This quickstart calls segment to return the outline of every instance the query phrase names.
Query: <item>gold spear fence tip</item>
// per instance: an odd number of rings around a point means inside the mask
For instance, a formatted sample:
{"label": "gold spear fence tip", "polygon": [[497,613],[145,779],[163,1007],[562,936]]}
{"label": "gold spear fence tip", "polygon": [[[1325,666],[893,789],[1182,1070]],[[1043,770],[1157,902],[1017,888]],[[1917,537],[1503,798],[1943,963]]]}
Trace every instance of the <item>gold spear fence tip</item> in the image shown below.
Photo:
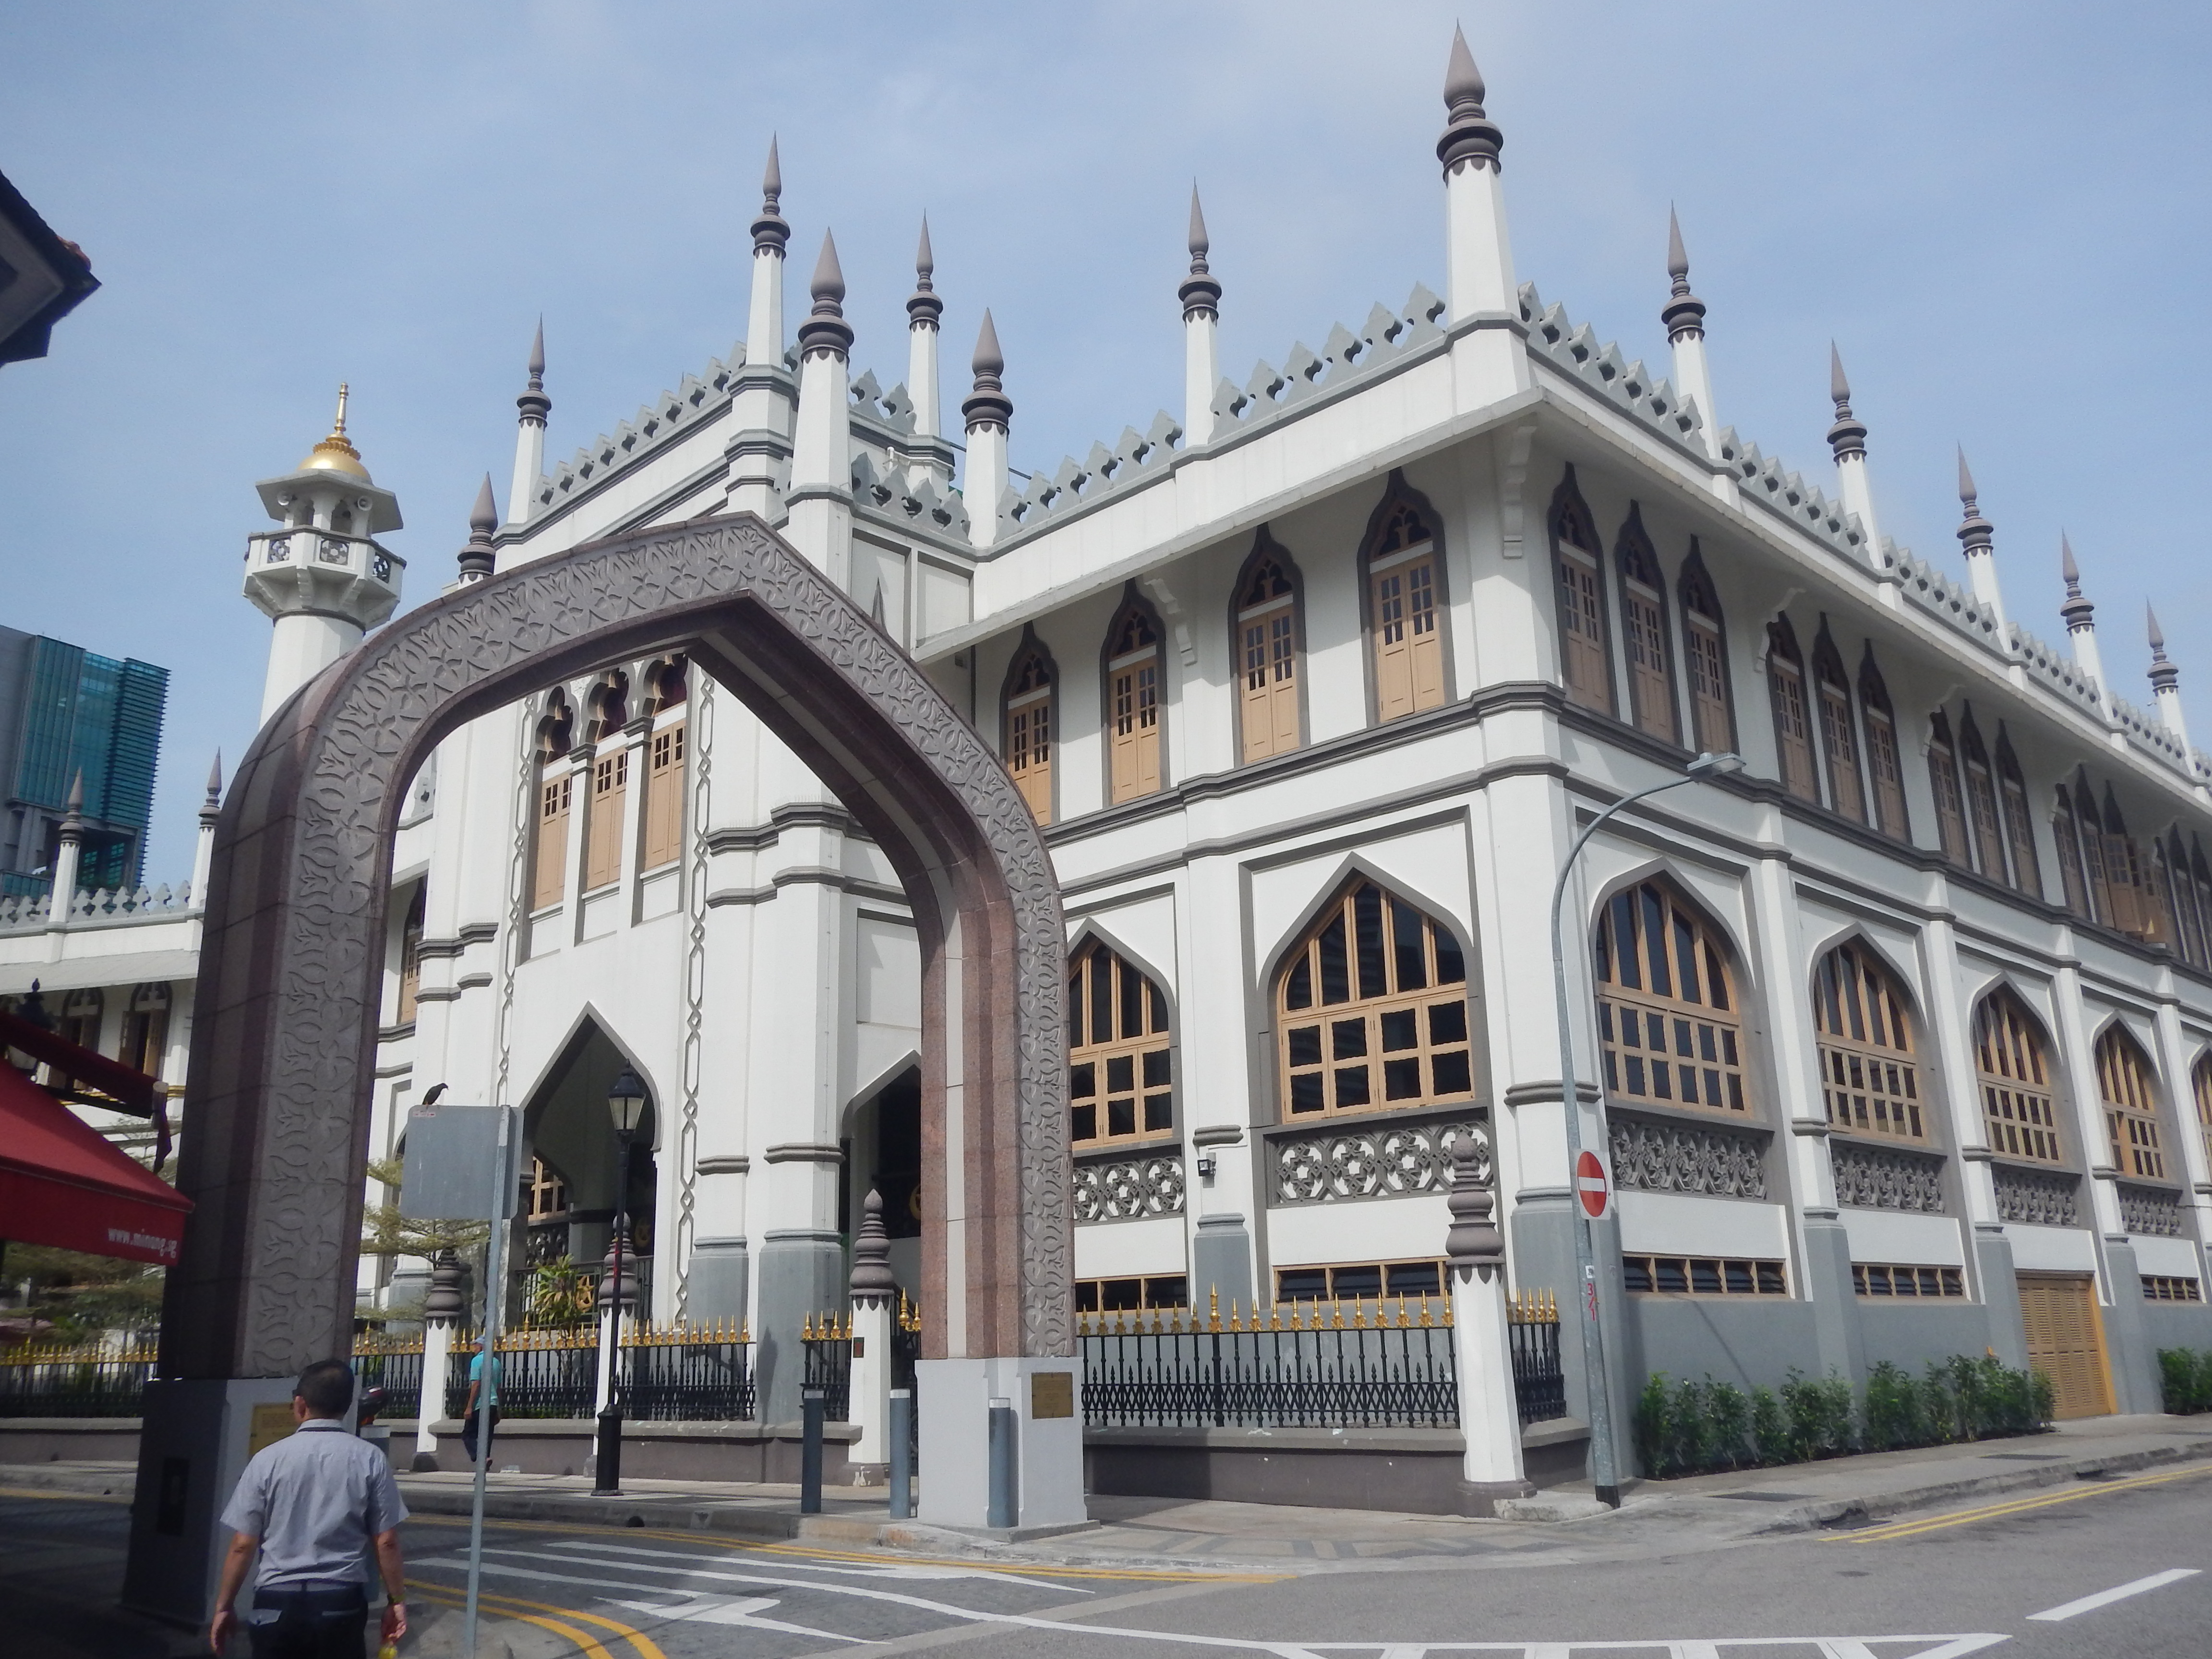
{"label": "gold spear fence tip", "polygon": [[1218,1332],[1222,1328],[1219,1313],[1219,1301],[1218,1286],[1211,1286],[1209,1291],[1210,1303],[1209,1314],[1209,1330]]}

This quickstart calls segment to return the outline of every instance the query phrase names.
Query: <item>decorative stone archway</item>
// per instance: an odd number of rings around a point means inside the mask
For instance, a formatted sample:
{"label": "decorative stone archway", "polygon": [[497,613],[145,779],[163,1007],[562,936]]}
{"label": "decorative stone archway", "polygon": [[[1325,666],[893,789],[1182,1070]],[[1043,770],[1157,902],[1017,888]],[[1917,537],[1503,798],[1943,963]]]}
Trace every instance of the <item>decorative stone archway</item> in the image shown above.
{"label": "decorative stone archway", "polygon": [[1072,1355],[1070,1170],[1063,1067],[1064,929],[1056,883],[1037,827],[999,760],[909,657],[828,578],[750,514],[613,538],[522,566],[402,617],[318,678],[268,721],[240,767],[216,831],[188,1084],[191,1130],[183,1141],[179,1183],[198,1206],[164,1303],[161,1376],[207,1381],[283,1377],[349,1346],[366,1154],[388,857],[407,781],[442,736],[551,682],[619,659],[679,648],[748,706],[836,794],[884,850],[906,888],[919,935],[923,967],[925,1352],[934,1359]]}

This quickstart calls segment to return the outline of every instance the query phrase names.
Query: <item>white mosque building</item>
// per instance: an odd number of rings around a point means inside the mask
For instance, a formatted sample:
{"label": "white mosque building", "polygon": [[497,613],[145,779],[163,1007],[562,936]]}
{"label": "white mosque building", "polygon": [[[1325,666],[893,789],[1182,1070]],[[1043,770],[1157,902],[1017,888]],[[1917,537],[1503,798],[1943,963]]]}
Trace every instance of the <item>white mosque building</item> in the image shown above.
{"label": "white mosque building", "polygon": [[[896,386],[854,370],[843,271],[825,234],[796,330],[786,325],[787,224],[771,145],[744,340],[568,457],[550,462],[544,350],[533,350],[503,520],[487,479],[455,578],[464,583],[602,538],[715,514],[756,513],[848,590],[1000,750],[1054,851],[1069,923],[1071,1085],[1079,1305],[1105,1308],[1434,1293],[1444,1247],[1449,1139],[1487,1143],[1515,1289],[1571,1292],[1575,1274],[1547,902],[1568,844],[1597,811],[1716,751],[1746,762],[1625,811],[1583,853],[1567,897],[1583,1139],[1606,1151],[1618,1202],[1596,1231],[1621,1387],[1653,1370],[1756,1382],[1987,1350],[2050,1372],[2064,1415],[2157,1408],[2156,1349],[2212,1344],[2203,1249],[2212,1205],[2212,757],[2191,746],[2162,649],[2147,713],[2111,686],[2069,550],[2063,649],[2007,619],[1996,533],[1961,461],[1963,584],[1881,535],[1867,432],[1836,364],[1832,476],[1786,465],[1731,428],[1679,232],[1654,296],[1671,357],[1662,375],[1592,333],[1514,265],[1498,125],[1464,42],[1454,43],[1440,142],[1444,278],[1235,383],[1215,362],[1220,287],[1193,199],[1182,406],[1013,484],[1019,383],[983,313],[967,393],[948,426],[926,227]],[[417,778],[396,841],[372,1157],[390,1157],[424,1092],[523,1106],[535,1170],[521,1259],[598,1263],[617,1205],[606,1087],[629,1065],[649,1085],[649,1145],[628,1194],[659,1321],[743,1317],[767,1334],[843,1301],[848,1243],[866,1193],[884,1194],[901,1279],[917,1283],[919,965],[907,903],[880,849],[729,691],[671,657],[613,662],[458,731]],[[273,526],[249,538],[246,596],[276,619],[264,715],[392,612],[403,566],[375,540],[399,515],[343,432],[343,420],[295,471],[258,486]],[[44,994],[109,1049],[158,992],[168,1036],[140,1053],[181,1080],[197,912],[175,899],[0,910],[0,989]],[[407,1305],[424,1264],[364,1264],[363,1299]]]}

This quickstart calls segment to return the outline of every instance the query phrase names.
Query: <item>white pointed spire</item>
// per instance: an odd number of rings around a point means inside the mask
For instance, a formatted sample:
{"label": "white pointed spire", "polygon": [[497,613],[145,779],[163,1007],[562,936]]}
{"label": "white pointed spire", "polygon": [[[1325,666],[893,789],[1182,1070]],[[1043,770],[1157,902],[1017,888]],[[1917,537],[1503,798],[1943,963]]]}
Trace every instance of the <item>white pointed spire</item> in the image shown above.
{"label": "white pointed spire", "polygon": [[922,218],[916,254],[916,287],[905,305],[909,319],[909,368],[907,387],[914,406],[915,437],[935,438],[942,433],[939,349],[943,302],[933,289],[933,256],[927,214]]}
{"label": "white pointed spire", "polygon": [[2094,622],[2094,605],[2084,596],[2080,571],[2068,535],[2062,530],[2061,546],[2061,573],[2066,592],[2060,611],[2069,633],[2070,653],[2075,665],[2095,686],[2100,711],[2106,710],[2108,694]]}
{"label": "white pointed spire", "polygon": [[2166,653],[2164,636],[2153,607],[2146,601],[2147,638],[2153,655],[2148,675],[2161,725],[2182,744],[2185,754],[2190,747],[2179,686],[2180,674]]}
{"label": "white pointed spire", "polygon": [[814,304],[798,331],[800,356],[799,382],[793,432],[786,537],[842,587],[848,584],[850,569],[853,474],[849,350],[854,334],[842,313],[846,286],[832,232],[826,230],[809,288]]}
{"label": "white pointed spire", "polygon": [[499,522],[489,472],[483,477],[469,519],[471,536],[456,560],[462,582],[481,581],[493,574],[496,563],[492,535]]}
{"label": "white pointed spire", "polygon": [[999,504],[1008,483],[1007,447],[1012,405],[1000,382],[1005,363],[992,313],[986,308],[971,362],[973,389],[962,405],[968,440],[965,471],[962,488],[969,519],[970,544],[981,549],[994,544],[999,533]]}
{"label": "white pointed spire", "polygon": [[1966,558],[1972,590],[1978,601],[1994,614],[1998,623],[2000,648],[2004,648],[2008,631],[1994,555],[1994,527],[1979,512],[1978,490],[1961,445],[1958,450],[1959,491],[1964,514],[1957,534]]}
{"label": "white pointed spire", "polygon": [[1670,297],[1662,313],[1673,356],[1674,387],[1682,398],[1695,404],[1702,423],[1699,436],[1708,455],[1718,459],[1719,424],[1715,414],[1703,321],[1707,307],[1691,291],[1688,281],[1688,258],[1674,206],[1669,207],[1668,270],[1670,279]]}
{"label": "white pointed spire", "polygon": [[219,817],[222,787],[222,754],[216,750],[207,781],[204,799],[199,810],[193,869],[189,892],[189,902],[193,909],[204,910],[206,901],[206,888],[211,869],[213,841]]}
{"label": "white pointed spire", "polygon": [[1211,404],[1218,376],[1217,337],[1221,283],[1209,271],[1210,238],[1204,220],[1196,179],[1193,182],[1188,234],[1188,273],[1178,289],[1185,326],[1186,368],[1184,431],[1186,447],[1201,446],[1211,439],[1214,418]]}
{"label": "white pointed spire", "polygon": [[[1435,151],[1442,166],[1446,196],[1447,314],[1454,325],[1483,316],[1517,323],[1518,291],[1499,171],[1504,135],[1485,109],[1486,88],[1462,32],[1455,28],[1443,90],[1449,120]],[[1528,354],[1519,337],[1501,328],[1480,330],[1460,339],[1454,352],[1458,404],[1468,410],[1509,395],[1531,384]]]}
{"label": "white pointed spire", "polygon": [[518,524],[526,520],[541,484],[544,435],[550,404],[543,386],[545,365],[543,315],[537,324],[527,365],[528,381],[526,390],[518,398],[518,434],[514,464],[508,496],[508,522]]}
{"label": "white pointed spire", "polygon": [[1851,410],[1850,387],[1835,341],[1831,342],[1830,395],[1834,413],[1827,435],[1838,471],[1840,496],[1844,511],[1858,517],[1868,557],[1877,574],[1893,574],[1883,556],[1881,530],[1873,499],[1865,440],[1867,428]]}

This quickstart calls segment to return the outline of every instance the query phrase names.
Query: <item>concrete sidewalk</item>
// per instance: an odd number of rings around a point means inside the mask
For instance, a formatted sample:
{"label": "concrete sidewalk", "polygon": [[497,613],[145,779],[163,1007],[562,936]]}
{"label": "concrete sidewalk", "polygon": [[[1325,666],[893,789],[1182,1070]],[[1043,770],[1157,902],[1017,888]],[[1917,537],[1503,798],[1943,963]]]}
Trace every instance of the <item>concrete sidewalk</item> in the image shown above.
{"label": "concrete sidewalk", "polygon": [[[661,1480],[628,1481],[620,1498],[595,1498],[584,1478],[494,1474],[486,1499],[489,1516],[569,1526],[640,1527],[840,1547],[966,1553],[993,1559],[1131,1569],[1304,1571],[1339,1565],[1450,1562],[1462,1565],[1619,1559],[1723,1547],[1771,1534],[1845,1525],[2160,1465],[2212,1459],[2212,1419],[2148,1415],[2072,1421],[2041,1436],[1878,1454],[1663,1481],[1632,1482],[1622,1510],[1606,1511],[1583,1482],[1510,1504],[1507,1516],[1485,1519],[1200,1500],[1093,1496],[1093,1528],[1048,1537],[1001,1536],[889,1521],[883,1487],[826,1491],[822,1516],[800,1516],[795,1486]],[[132,1471],[124,1463],[0,1465],[0,1485],[128,1496]],[[455,1517],[469,1513],[471,1482],[465,1474],[440,1473],[398,1477],[408,1504],[418,1515]]]}

